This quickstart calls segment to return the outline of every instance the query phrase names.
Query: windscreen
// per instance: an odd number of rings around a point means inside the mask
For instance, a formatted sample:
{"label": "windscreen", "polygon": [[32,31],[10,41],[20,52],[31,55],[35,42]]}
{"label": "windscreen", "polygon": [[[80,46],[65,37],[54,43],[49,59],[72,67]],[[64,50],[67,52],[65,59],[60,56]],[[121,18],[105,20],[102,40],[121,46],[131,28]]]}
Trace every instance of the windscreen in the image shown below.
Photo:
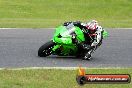
{"label": "windscreen", "polygon": [[71,23],[67,26],[66,27],[67,31],[64,32],[63,35],[72,35],[75,31],[75,25],[74,27],[73,23]]}

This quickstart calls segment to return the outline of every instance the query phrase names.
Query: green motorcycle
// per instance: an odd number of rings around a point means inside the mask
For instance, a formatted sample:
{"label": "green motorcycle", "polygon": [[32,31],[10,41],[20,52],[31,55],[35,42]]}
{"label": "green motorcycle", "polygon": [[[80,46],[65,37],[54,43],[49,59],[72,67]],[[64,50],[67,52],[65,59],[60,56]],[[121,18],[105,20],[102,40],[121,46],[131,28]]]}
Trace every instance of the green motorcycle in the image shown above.
{"label": "green motorcycle", "polygon": [[[50,39],[52,40],[48,42],[41,46],[38,51],[38,56],[43,57],[44,57],[48,56],[52,54],[52,55],[67,56],[81,56],[78,54],[81,54],[81,50],[80,52],[79,49],[77,45],[73,42],[73,40],[76,36],[77,41],[80,42],[80,43],[85,41],[84,33],[82,31],[79,27],[75,26],[72,23],[67,26],[60,26],[56,28],[56,31],[52,39]],[[103,32],[103,37],[106,37],[107,36],[107,32],[105,32],[107,31]]]}

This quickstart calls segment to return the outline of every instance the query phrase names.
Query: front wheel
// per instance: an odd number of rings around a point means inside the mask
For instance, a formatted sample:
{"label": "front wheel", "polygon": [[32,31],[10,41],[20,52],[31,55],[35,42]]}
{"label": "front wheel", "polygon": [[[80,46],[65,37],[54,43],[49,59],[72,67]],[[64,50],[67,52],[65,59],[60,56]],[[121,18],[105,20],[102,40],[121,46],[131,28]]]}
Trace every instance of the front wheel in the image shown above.
{"label": "front wheel", "polygon": [[52,54],[52,49],[55,43],[52,41],[50,41],[46,43],[39,48],[38,52],[38,56],[43,57],[44,57],[48,56]]}

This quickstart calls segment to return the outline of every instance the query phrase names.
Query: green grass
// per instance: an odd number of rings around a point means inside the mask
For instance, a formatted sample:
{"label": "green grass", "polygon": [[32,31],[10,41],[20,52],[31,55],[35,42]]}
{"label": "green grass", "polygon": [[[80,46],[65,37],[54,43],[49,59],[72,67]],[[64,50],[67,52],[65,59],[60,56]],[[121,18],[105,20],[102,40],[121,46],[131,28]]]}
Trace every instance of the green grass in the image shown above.
{"label": "green grass", "polygon": [[15,27],[23,28],[27,27],[28,28],[36,28],[51,27],[55,27],[66,21],[73,21],[77,20],[86,21],[93,19],[95,19],[99,21],[104,27],[114,27],[112,28],[119,27],[132,27],[132,0],[0,0],[0,27],[10,27],[17,28]]}
{"label": "green grass", "polygon": [[[77,70],[61,70],[49,69],[51,70],[45,69],[37,69],[31,70],[33,69],[25,70],[10,70],[4,69],[6,70],[0,70],[0,88],[130,88],[132,87],[132,83],[128,84],[87,84],[83,86],[79,86],[76,81],[75,79],[77,72]],[[90,74],[130,74],[132,77],[132,68],[124,68],[120,69],[87,69],[87,71],[86,72]]]}

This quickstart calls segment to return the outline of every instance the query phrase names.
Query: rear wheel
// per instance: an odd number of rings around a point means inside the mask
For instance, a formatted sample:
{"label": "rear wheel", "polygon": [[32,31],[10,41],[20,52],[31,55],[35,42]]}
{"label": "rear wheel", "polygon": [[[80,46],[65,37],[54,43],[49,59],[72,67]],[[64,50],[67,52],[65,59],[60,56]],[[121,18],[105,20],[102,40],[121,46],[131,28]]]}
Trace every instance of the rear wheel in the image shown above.
{"label": "rear wheel", "polygon": [[44,57],[48,56],[52,54],[52,49],[55,44],[53,41],[50,41],[46,43],[39,48],[38,52],[38,56],[43,57]]}

